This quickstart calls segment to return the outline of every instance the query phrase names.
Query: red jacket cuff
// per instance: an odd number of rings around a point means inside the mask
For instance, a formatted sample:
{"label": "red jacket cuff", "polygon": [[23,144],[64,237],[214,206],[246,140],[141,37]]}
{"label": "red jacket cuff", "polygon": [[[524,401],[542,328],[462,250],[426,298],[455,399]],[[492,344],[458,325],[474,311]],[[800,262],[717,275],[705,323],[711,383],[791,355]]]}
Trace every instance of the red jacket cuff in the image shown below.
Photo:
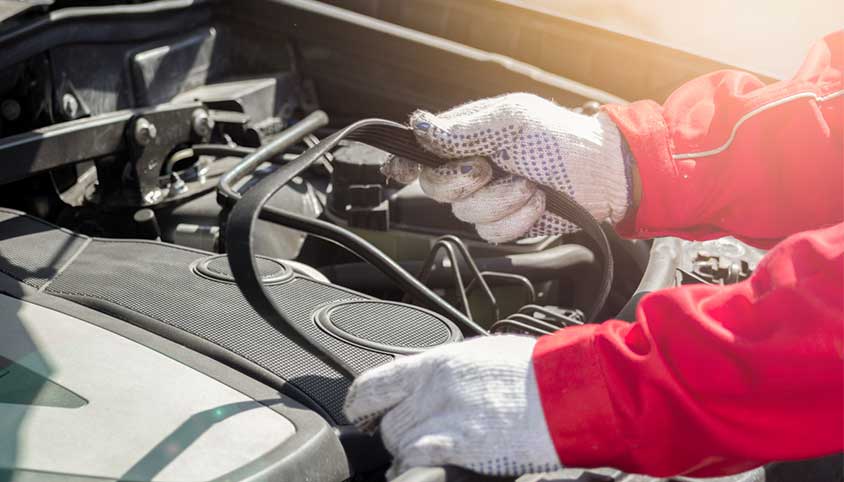
{"label": "red jacket cuff", "polygon": [[540,396],[548,429],[560,460],[565,466],[594,467],[606,465],[608,460],[615,460],[626,452],[625,440],[620,435],[602,369],[593,346],[595,329],[600,325],[584,325],[565,329],[539,339],[533,353],[533,362]]}
{"label": "red jacket cuff", "polygon": [[624,105],[606,105],[602,107],[618,127],[625,138],[635,159],[642,185],[642,195],[637,211],[615,227],[621,236],[652,238],[658,236],[676,233],[676,227],[683,225],[683,219],[689,211],[689,207],[675,201],[684,198],[678,191],[682,190],[682,178],[672,157],[672,148],[669,133],[660,105],[653,101],[646,100]]}

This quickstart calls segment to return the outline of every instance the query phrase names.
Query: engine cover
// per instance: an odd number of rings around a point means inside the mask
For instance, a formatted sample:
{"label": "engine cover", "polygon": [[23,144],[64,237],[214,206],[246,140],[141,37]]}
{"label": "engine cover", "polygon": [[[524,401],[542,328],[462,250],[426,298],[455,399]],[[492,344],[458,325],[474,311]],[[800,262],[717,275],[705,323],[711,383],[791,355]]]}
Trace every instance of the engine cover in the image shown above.
{"label": "engine cover", "polygon": [[[296,398],[336,425],[348,425],[341,408],[351,380],[271,326],[250,307],[234,283],[225,258],[202,251],[151,241],[88,238],[15,211],[0,209],[0,270],[28,285],[135,324],[223,362]],[[318,339],[321,345],[359,371],[391,361],[395,356],[415,352],[461,339],[459,329],[444,317],[414,306],[381,301],[334,285],[310,279],[277,260],[263,257],[259,262],[267,287],[290,321]]]}

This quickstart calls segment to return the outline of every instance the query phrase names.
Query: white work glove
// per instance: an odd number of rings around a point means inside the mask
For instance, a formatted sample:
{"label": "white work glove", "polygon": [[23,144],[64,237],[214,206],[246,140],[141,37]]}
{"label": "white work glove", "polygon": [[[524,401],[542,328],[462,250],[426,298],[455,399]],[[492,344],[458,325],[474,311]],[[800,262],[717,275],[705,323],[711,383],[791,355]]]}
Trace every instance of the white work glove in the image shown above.
{"label": "white work glove", "polygon": [[350,421],[365,430],[373,430],[379,421],[384,444],[395,459],[387,477],[392,478],[415,466],[456,465],[482,474],[518,476],[525,473],[554,471],[561,467],[545,421],[531,359],[535,342],[533,338],[511,335],[501,335],[479,338],[435,348],[424,353],[403,358],[365,372],[352,385],[346,399],[345,414]]}
{"label": "white work glove", "polygon": [[[436,115],[421,110],[411,115],[410,124],[420,145],[439,157],[457,160],[436,168],[422,168],[418,178],[423,191],[435,200],[452,204],[453,212],[458,219],[474,224],[481,238],[494,243],[507,242],[523,237],[567,233],[576,230],[573,224],[545,211],[545,197],[536,182],[569,195],[601,222],[617,223],[624,217],[631,203],[631,182],[622,150],[622,136],[613,122],[604,112],[592,117],[576,113],[531,94],[515,93],[469,103]],[[402,159],[392,159],[382,169],[385,175],[404,183],[412,182],[421,169],[415,164]],[[512,176],[495,176],[485,157]]]}

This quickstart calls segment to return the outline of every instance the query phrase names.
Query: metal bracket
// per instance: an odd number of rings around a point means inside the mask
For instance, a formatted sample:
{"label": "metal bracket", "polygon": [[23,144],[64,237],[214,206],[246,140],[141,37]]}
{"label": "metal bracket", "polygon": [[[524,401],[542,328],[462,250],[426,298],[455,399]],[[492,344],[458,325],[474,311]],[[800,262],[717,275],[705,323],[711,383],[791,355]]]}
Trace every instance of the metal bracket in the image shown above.
{"label": "metal bracket", "polygon": [[179,104],[164,104],[153,108],[124,110],[57,124],[0,139],[0,157],[3,163],[0,172],[0,184],[22,179],[36,173],[89,160],[96,160],[123,152],[129,152],[130,173],[126,173],[125,164],[113,159],[110,164],[120,173],[112,178],[100,175],[100,183],[111,196],[119,196],[122,205],[144,206],[154,204],[165,197],[167,190],[158,185],[162,165],[169,153],[179,146],[201,138],[194,131],[195,110],[204,108],[201,103],[183,103]]}
{"label": "metal bracket", "polygon": [[163,165],[171,152],[178,146],[200,138],[194,126],[197,115],[195,111],[204,111],[201,104],[164,104],[134,117],[126,134],[129,139],[137,192],[127,193],[124,197],[129,203],[144,206],[154,205],[168,196],[170,184],[162,185],[159,181]]}

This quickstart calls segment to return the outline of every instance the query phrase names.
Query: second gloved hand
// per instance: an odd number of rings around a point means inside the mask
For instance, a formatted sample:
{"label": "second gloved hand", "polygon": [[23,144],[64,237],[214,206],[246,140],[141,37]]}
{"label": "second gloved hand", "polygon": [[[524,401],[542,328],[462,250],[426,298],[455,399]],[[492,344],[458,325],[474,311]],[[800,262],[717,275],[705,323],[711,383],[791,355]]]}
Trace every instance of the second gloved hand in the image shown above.
{"label": "second gloved hand", "polygon": [[536,339],[507,335],[477,338],[464,342],[446,345],[369,370],[356,379],[346,399],[345,412],[350,421],[362,428],[371,430],[379,422],[384,444],[394,457],[390,474],[393,478],[412,467],[454,465],[489,475],[512,475],[557,470],[560,464],[545,421],[532,364],[532,354]]}
{"label": "second gloved hand", "polygon": [[[451,203],[456,218],[475,225],[480,236],[490,242],[508,242],[522,237],[566,233],[577,229],[566,221],[545,211],[545,195],[536,185],[543,185],[568,195],[585,208],[600,222],[616,223],[624,217],[632,203],[631,167],[625,158],[620,131],[605,113],[591,117],[576,113],[534,95],[517,93],[472,102],[436,115],[423,111],[416,111],[409,120],[419,144],[438,156],[455,160],[437,168],[423,168],[418,176],[423,191],[437,201]],[[385,174],[405,183],[412,180],[419,171],[418,167],[401,159],[394,159],[384,167]],[[511,175],[497,175],[487,159],[502,170]]]}

